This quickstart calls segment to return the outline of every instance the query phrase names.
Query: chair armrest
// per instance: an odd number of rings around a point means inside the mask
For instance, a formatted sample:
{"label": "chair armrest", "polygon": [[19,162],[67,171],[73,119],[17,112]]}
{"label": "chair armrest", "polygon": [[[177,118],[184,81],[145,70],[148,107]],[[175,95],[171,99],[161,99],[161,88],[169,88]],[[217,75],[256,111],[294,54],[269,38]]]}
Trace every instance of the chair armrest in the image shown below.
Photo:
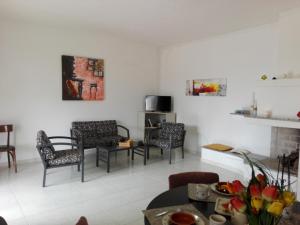
{"label": "chair armrest", "polygon": [[129,129],[124,126],[120,125],[117,125],[117,127],[119,127],[125,130],[127,134],[127,138],[129,139],[130,137]]}
{"label": "chair armrest", "polygon": [[51,143],[43,145],[43,147],[52,147],[60,145],[68,145],[74,147],[79,147],[80,149],[80,144],[74,143],[60,142],[54,142],[56,143]]}
{"label": "chair armrest", "polygon": [[52,137],[48,137],[48,139],[64,139],[77,140],[77,138],[64,136],[50,136]]}

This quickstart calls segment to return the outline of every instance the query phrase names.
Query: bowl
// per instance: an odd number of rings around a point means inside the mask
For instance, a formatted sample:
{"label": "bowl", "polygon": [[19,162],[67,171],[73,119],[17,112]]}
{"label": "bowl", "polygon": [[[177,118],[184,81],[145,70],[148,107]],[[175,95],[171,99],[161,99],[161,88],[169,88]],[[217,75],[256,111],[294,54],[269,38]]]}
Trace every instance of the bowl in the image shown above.
{"label": "bowl", "polygon": [[173,213],[170,217],[170,225],[194,225],[196,224],[196,220],[194,215],[188,212],[180,211],[182,212],[177,212]]}

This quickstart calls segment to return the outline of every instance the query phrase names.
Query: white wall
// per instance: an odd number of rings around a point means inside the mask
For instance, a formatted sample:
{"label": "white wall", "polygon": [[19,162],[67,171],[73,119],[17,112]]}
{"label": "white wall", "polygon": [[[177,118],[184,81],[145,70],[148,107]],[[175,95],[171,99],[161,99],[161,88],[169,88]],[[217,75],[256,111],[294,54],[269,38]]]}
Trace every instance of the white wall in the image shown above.
{"label": "white wall", "polygon": [[[81,27],[76,30],[72,30],[6,22],[1,22],[0,27],[0,66],[1,70],[0,77],[0,123],[13,123],[16,129],[15,138],[17,149],[17,159],[19,160],[38,157],[35,147],[36,132],[40,129],[44,129],[49,135],[68,135],[72,120],[94,120],[115,119],[128,127],[135,136],[137,121],[137,112],[142,110],[143,104],[143,99],[146,94],[156,94],[158,87],[158,68],[159,62],[157,48],[118,38],[108,34],[88,32]],[[62,54],[100,58],[105,59],[105,101],[62,101],[61,85],[61,58]]]}
{"label": "white wall", "polygon": [[[216,142],[228,144],[238,148],[245,148],[257,154],[270,155],[270,143],[271,127],[266,126],[247,124],[241,117],[228,115],[229,113],[246,106],[250,106],[253,91],[257,91],[259,106],[265,106],[269,105],[277,116],[294,117],[299,109],[300,101],[298,97],[300,93],[299,87],[271,88],[262,89],[257,87],[256,82],[262,74],[267,74],[271,77],[290,72],[295,76],[299,77],[300,71],[300,30],[300,8],[282,14],[276,23],[239,31],[205,40],[166,47],[161,50],[160,87],[161,94],[174,95],[174,109],[178,115],[178,120],[184,122],[187,126],[187,147],[194,152],[200,152],[200,145]],[[185,96],[185,80],[201,78],[219,78],[227,78],[227,97],[221,97]],[[300,186],[298,182],[298,196],[300,196]]]}
{"label": "white wall", "polygon": [[[229,114],[236,109],[240,109],[251,104],[252,96],[257,78],[264,73],[271,74],[275,74],[277,69],[277,51],[278,33],[276,23],[255,28],[244,30],[205,40],[164,48],[161,53],[161,84],[160,89],[162,93],[169,94],[174,96],[174,110],[178,113],[178,121],[182,121],[189,127],[186,135],[188,148],[193,151],[199,151],[201,145],[215,142],[219,142],[231,145],[240,148],[246,148],[254,152],[267,155],[270,144],[270,128],[246,124],[243,120]],[[227,78],[227,97],[185,96],[185,81],[198,78]]]}
{"label": "white wall", "polygon": [[[280,27],[281,27],[279,47],[279,70],[284,71],[288,70],[295,76],[300,77],[300,41],[299,43],[300,37],[300,29],[299,31],[300,23],[300,9],[295,9],[290,11],[283,14],[279,22]],[[296,98],[299,112],[300,110],[300,98],[299,100],[300,93],[291,97],[288,101],[292,101],[294,102]],[[300,162],[299,160],[298,175],[298,202],[300,199],[300,181],[299,183],[300,175]]]}

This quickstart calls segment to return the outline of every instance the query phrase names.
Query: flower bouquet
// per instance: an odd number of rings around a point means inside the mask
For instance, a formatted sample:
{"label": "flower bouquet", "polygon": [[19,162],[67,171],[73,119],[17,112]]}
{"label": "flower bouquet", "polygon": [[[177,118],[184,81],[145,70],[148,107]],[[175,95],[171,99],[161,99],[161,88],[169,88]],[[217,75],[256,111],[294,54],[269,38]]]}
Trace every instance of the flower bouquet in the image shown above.
{"label": "flower bouquet", "polygon": [[[257,162],[250,160],[248,156],[244,155],[248,162],[252,170],[252,175],[250,180],[248,186],[244,186],[240,181],[236,180],[232,182],[232,191],[235,195],[230,201],[229,208],[233,213],[237,213],[244,216],[249,225],[277,225],[281,219],[284,208],[290,206],[294,203],[296,198],[294,193],[290,191],[290,185],[286,186],[284,184],[283,176],[280,182],[277,175],[277,179],[273,179],[270,173],[269,174],[266,168],[265,168]],[[258,168],[259,174],[255,175],[255,168]],[[278,168],[278,174],[279,172],[279,166]]]}

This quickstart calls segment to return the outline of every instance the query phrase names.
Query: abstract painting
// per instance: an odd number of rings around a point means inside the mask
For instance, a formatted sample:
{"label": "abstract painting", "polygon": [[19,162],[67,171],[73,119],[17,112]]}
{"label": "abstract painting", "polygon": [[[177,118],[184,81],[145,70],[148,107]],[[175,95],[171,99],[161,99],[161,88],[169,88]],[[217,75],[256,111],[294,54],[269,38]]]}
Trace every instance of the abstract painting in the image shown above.
{"label": "abstract painting", "polygon": [[72,56],[62,55],[62,100],[104,100],[104,59],[98,59],[83,57]]}
{"label": "abstract painting", "polygon": [[187,80],[186,83],[186,95],[189,96],[226,96],[227,82],[226,78],[217,78],[215,79],[205,79]]}

